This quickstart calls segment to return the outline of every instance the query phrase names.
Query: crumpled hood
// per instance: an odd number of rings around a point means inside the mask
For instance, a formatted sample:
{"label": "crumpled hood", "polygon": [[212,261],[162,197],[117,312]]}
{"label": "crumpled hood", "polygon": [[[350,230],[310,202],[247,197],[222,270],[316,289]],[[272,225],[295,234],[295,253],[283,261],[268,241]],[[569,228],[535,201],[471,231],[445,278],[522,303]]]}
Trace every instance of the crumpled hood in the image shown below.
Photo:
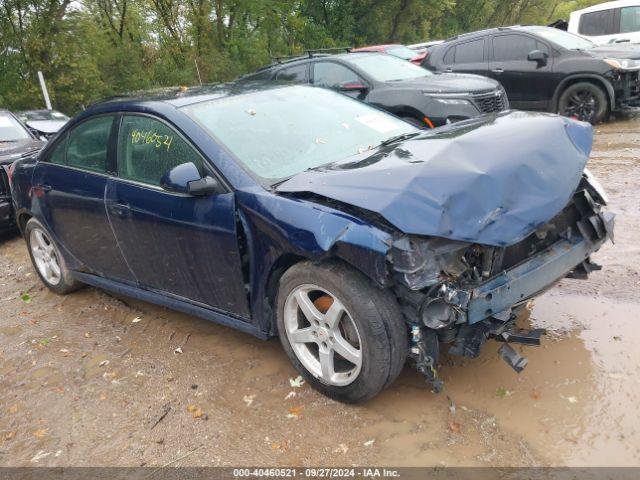
{"label": "crumpled hood", "polygon": [[565,207],[577,187],[590,153],[592,142],[592,127],[588,124],[553,115],[525,112],[506,112],[498,115],[481,117],[433,130],[407,141],[364,153],[330,165],[322,169],[303,172],[278,185],[277,192],[308,192],[378,213],[403,233],[432,236],[497,246],[509,245],[517,242],[548,221]]}
{"label": "crumpled hood", "polygon": [[482,76],[471,74],[455,74],[443,73],[407,80],[387,82],[390,85],[415,89],[421,89],[426,92],[435,93],[480,92],[495,90],[499,85],[497,81]]}
{"label": "crumpled hood", "polygon": [[37,120],[33,121],[26,121],[27,126],[42,133],[47,134],[52,134],[58,132],[67,122],[67,120]]}
{"label": "crumpled hood", "polygon": [[0,141],[0,163],[11,163],[21,157],[23,154],[40,150],[45,144],[45,142],[34,139],[25,139],[23,140],[6,142]]}

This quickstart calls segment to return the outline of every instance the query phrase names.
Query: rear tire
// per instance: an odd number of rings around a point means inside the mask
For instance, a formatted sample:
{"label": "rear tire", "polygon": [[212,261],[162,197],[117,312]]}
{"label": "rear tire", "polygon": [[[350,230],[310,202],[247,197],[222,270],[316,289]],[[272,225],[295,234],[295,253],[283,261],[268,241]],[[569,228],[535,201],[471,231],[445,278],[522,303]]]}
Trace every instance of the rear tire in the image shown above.
{"label": "rear tire", "polygon": [[562,93],[558,102],[558,113],[561,115],[596,124],[605,120],[609,114],[609,106],[606,94],[601,88],[594,84],[589,82],[580,82],[569,86]]}
{"label": "rear tire", "polygon": [[70,272],[66,266],[65,261],[47,229],[35,218],[31,218],[26,224],[24,234],[32,264],[43,283],[52,291],[57,294],[63,295],[76,290],[83,285],[73,278]]}
{"label": "rear tire", "polygon": [[333,261],[320,265],[304,262],[295,265],[285,272],[280,280],[277,298],[277,324],[280,339],[284,349],[294,366],[312,387],[329,397],[342,402],[352,403],[369,399],[391,384],[401,372],[407,358],[408,348],[408,334],[397,300],[389,291],[378,288],[365,276],[340,262]]}

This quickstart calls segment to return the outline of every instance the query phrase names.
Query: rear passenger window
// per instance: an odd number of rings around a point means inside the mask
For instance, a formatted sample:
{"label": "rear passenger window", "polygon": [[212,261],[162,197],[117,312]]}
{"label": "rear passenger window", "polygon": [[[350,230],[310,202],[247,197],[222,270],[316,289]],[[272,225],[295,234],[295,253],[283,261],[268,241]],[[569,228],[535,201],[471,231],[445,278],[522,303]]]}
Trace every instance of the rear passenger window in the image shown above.
{"label": "rear passenger window", "polygon": [[68,134],[67,144],[66,165],[97,172],[106,172],[107,168],[107,154],[109,139],[114,118],[113,116],[102,116],[85,121],[79,125]]}
{"label": "rear passenger window", "polygon": [[132,180],[156,186],[160,185],[161,177],[170,169],[181,164],[190,162],[194,163],[202,175],[204,170],[201,156],[173,130],[163,123],[152,118],[141,116],[125,116],[122,121],[119,134],[118,161],[118,173],[121,178]]}
{"label": "rear passenger window", "polygon": [[494,61],[526,61],[529,53],[535,50],[541,50],[548,53],[546,46],[537,41],[533,38],[525,35],[517,35],[512,34],[508,35],[502,35],[494,37],[492,42],[493,46]]}
{"label": "rear passenger window", "polygon": [[484,39],[481,39],[456,45],[455,50],[455,64],[477,63],[484,61]]}
{"label": "rear passenger window", "polygon": [[448,65],[452,65],[454,63],[455,51],[455,46],[448,50],[443,58],[443,60],[444,64]]}
{"label": "rear passenger window", "polygon": [[276,80],[280,81],[296,83],[305,83],[308,81],[307,68],[307,64],[290,67],[279,71],[276,75]]}
{"label": "rear passenger window", "polygon": [[600,11],[582,14],[580,18],[579,26],[578,30],[580,34],[592,36],[616,34],[615,23],[614,9],[609,9]]}
{"label": "rear passenger window", "polygon": [[627,7],[621,8],[620,13],[620,33],[627,33],[640,31],[640,6],[635,6],[631,7]]}

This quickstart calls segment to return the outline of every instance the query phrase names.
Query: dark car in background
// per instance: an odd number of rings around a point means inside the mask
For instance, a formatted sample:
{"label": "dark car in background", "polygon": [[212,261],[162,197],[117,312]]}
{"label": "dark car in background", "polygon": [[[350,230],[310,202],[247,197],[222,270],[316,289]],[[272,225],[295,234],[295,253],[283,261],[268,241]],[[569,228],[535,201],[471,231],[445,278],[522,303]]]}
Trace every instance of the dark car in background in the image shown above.
{"label": "dark car in background", "polygon": [[10,169],[13,163],[18,159],[35,155],[42,147],[45,143],[38,139],[10,112],[6,110],[0,110],[0,233],[15,229],[15,220],[11,201],[10,180]]}
{"label": "dark car in background", "polygon": [[500,82],[508,94],[511,106],[518,109],[548,111],[594,123],[605,120],[611,112],[635,105],[640,99],[640,62],[629,57],[629,52],[622,48],[617,52],[613,46],[604,50],[594,49],[595,45],[590,41],[555,28],[534,26],[514,26],[497,28],[456,36],[432,48],[422,65],[432,71],[473,73],[490,77]]}
{"label": "dark car in background", "polygon": [[308,84],[333,89],[392,113],[417,126],[431,128],[489,113],[500,112],[509,108],[509,102],[503,88],[494,80],[475,75],[451,74],[436,74],[390,55],[372,52],[358,52],[332,55],[311,53],[307,56],[280,62],[261,69],[257,72],[240,78],[240,82],[255,81],[284,82]]}
{"label": "dark car in background", "polygon": [[139,98],[122,98],[97,104],[73,119],[37,158],[18,161],[13,176],[13,194],[19,224],[38,275],[52,292],[67,294],[84,283],[159,304],[227,325],[266,339],[278,335],[292,363],[313,387],[337,400],[353,402],[372,397],[392,383],[409,357],[437,390],[443,382],[437,377],[439,342],[451,344],[449,354],[476,357],[487,338],[502,339],[501,355],[519,372],[527,362],[508,342],[538,343],[540,332],[514,331],[516,316],[530,299],[570,272],[582,276],[594,268],[588,257],[612,235],[613,217],[604,210],[605,194],[584,168],[591,148],[592,132],[590,125],[557,116],[514,111],[488,115],[432,130],[420,130],[390,114],[327,89],[304,86],[229,86],[169,90]]}
{"label": "dark car in background", "polygon": [[69,121],[69,117],[62,113],[54,110],[31,110],[29,111],[18,112],[17,115],[29,128],[37,137],[41,137],[45,139],[49,139],[54,135]]}
{"label": "dark car in background", "polygon": [[417,51],[401,44],[386,44],[384,45],[378,45],[362,47],[351,49],[351,52],[376,52],[385,53],[411,62],[417,65],[420,65],[426,54],[426,50],[422,51]]}

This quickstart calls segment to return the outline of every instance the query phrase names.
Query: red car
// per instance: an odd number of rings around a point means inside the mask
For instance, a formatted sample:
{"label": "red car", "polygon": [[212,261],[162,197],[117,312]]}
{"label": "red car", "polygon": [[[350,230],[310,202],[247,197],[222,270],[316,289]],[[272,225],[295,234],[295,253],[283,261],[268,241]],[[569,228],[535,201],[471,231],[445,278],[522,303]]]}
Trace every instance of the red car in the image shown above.
{"label": "red car", "polygon": [[424,58],[426,57],[426,51],[420,52],[411,49],[401,44],[388,44],[384,45],[379,45],[356,48],[350,51],[357,52],[382,52],[411,62],[419,66]]}

